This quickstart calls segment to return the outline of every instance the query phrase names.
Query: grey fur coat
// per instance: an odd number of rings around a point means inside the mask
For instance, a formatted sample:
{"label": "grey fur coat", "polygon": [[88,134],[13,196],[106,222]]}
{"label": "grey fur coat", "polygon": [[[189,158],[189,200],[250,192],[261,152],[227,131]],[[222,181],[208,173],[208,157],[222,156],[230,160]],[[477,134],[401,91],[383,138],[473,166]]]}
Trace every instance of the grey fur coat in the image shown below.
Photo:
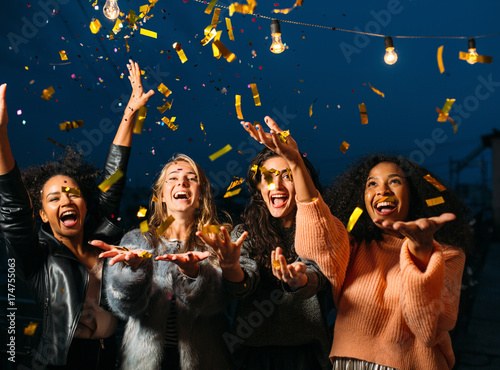
{"label": "grey fur coat", "polygon": [[[135,272],[123,263],[118,263],[107,269],[107,278],[106,295],[112,311],[127,322],[122,343],[122,369],[161,369],[165,336],[170,307],[170,298],[174,293],[176,297],[177,332],[181,369],[232,369],[230,358],[223,339],[223,334],[228,331],[228,324],[223,314],[227,299],[222,288],[221,269],[208,262],[201,262],[199,277],[194,280],[184,277],[175,264],[164,261],[156,261],[152,258],[143,261]],[[141,249],[153,253],[152,247],[139,230],[132,230],[125,235],[120,244],[130,249]],[[161,253],[177,253],[182,242],[161,239],[165,248]]]}

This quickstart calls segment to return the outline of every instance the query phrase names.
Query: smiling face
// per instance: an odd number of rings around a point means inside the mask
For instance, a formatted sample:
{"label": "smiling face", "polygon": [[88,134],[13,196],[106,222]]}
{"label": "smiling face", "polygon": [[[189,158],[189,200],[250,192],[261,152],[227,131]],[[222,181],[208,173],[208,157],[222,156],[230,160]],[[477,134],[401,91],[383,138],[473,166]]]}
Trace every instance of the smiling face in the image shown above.
{"label": "smiling face", "polygon": [[78,184],[71,177],[60,175],[56,175],[48,180],[42,188],[41,196],[42,202],[42,208],[39,213],[41,218],[44,223],[49,223],[55,237],[60,240],[66,238],[76,238],[83,237],[83,227],[87,211],[86,203],[83,197],[70,192],[64,192],[61,188],[68,188],[79,189]]}
{"label": "smiling face", "polygon": [[176,161],[169,166],[166,171],[167,171],[164,184],[162,190],[162,200],[165,204],[169,215],[180,213],[187,213],[190,217],[199,206],[200,193],[200,189],[198,177],[194,169],[188,162],[182,161]]}
{"label": "smiling face", "polygon": [[259,187],[259,189],[270,213],[273,217],[282,219],[285,227],[290,227],[292,224],[295,216],[294,211],[296,207],[295,194],[295,190],[294,185],[287,171],[287,163],[285,159],[279,156],[278,156],[267,159],[261,166],[269,170],[273,169],[279,171],[279,174],[271,173],[272,178],[275,185],[274,189],[270,190],[268,185],[269,185],[264,176],[261,176],[261,181]]}
{"label": "smiling face", "polygon": [[410,202],[409,195],[409,188],[403,172],[395,163],[389,162],[381,162],[372,168],[367,178],[365,189],[365,205],[368,213],[372,220],[374,219],[389,220],[394,222],[407,220]]}

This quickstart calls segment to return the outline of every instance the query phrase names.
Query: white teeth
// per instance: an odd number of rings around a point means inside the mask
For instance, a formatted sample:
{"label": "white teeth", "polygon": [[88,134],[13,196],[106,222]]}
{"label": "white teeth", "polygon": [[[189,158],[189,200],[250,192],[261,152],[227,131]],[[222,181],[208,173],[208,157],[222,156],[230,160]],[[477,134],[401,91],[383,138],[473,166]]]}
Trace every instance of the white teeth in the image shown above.
{"label": "white teeth", "polygon": [[394,203],[390,202],[381,202],[376,204],[376,208],[379,209],[383,207],[388,206],[396,207],[396,205]]}
{"label": "white teeth", "polygon": [[187,192],[178,192],[174,194],[174,198],[177,199],[180,197],[178,196],[186,196],[184,197],[188,198],[188,196]]}
{"label": "white teeth", "polygon": [[273,195],[270,197],[275,198],[287,198],[287,195],[281,194],[275,194],[277,195]]}
{"label": "white teeth", "polygon": [[76,212],[74,211],[66,211],[62,213],[61,216],[62,217],[68,215],[76,215]]}

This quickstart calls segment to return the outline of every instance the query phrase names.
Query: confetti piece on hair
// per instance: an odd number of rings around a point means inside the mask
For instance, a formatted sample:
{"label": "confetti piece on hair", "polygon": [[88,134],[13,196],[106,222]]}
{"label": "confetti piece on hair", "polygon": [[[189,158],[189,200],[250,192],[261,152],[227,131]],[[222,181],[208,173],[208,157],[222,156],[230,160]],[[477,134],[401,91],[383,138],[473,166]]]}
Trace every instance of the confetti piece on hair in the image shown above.
{"label": "confetti piece on hair", "polygon": [[228,191],[237,186],[243,183],[244,181],[245,180],[241,177],[235,177],[236,180],[233,180],[227,189],[227,191]]}
{"label": "confetti piece on hair", "polygon": [[68,60],[67,54],[66,54],[65,50],[60,50],[62,51],[59,51],[61,61],[62,60]]}
{"label": "confetti piece on hair", "polygon": [[143,28],[140,29],[140,34],[143,35],[153,38],[157,39],[157,33],[153,31],[148,30]]}
{"label": "confetti piece on hair", "polygon": [[105,192],[110,189],[111,186],[121,178],[125,175],[124,174],[120,169],[117,169],[113,174],[101,183],[98,187],[102,192]]}
{"label": "confetti piece on hair", "polygon": [[225,17],[226,26],[227,30],[229,39],[232,41],[234,41],[234,35],[232,26],[230,18]]}
{"label": "confetti piece on hair", "polygon": [[430,199],[426,199],[427,206],[430,207],[445,203],[444,199],[441,195],[440,197],[438,197]]}
{"label": "confetti piece on hair", "polygon": [[143,259],[147,259],[151,258],[152,255],[148,251],[144,251],[140,253],[140,255]]}
{"label": "confetti piece on hair", "polygon": [[343,141],[339,149],[341,152],[345,154],[348,149],[350,145],[350,144],[345,141]]}
{"label": "confetti piece on hair", "polygon": [[141,218],[146,216],[147,210],[145,207],[140,206],[139,211],[137,213],[137,217]]}
{"label": "confetti piece on hair", "polygon": [[261,106],[261,103],[259,93],[257,87],[258,86],[254,83],[251,83],[250,85],[252,92],[254,100],[255,106]]}
{"label": "confetti piece on hair", "polygon": [[182,63],[184,63],[188,60],[180,44],[176,42],[173,45],[173,47],[176,51]]}
{"label": "confetti piece on hair", "polygon": [[223,197],[223,198],[227,198],[232,197],[239,194],[241,192],[242,188],[239,188],[234,190],[228,191],[227,191]]}
{"label": "confetti piece on hair", "polygon": [[153,194],[152,201],[154,202],[158,202],[158,198],[154,195]]}
{"label": "confetti piece on hair", "polygon": [[54,88],[51,86],[46,89],[44,89],[42,93],[41,98],[48,101],[49,100],[53,97],[52,96],[55,92]]}
{"label": "confetti piece on hair", "polygon": [[214,39],[213,43],[211,44],[213,45],[217,48],[225,59],[230,63],[236,59],[236,55],[227,49],[225,45],[219,40]]}
{"label": "confetti piece on hair", "polygon": [[52,139],[48,137],[46,137],[46,141],[47,140],[60,147],[64,149],[66,149],[66,146],[63,145]]}
{"label": "confetti piece on hair", "polygon": [[147,111],[147,107],[143,106],[138,110],[136,120],[133,131],[134,134],[139,134],[139,136],[142,132],[144,122],[146,117]]}
{"label": "confetti piece on hair", "polygon": [[167,109],[171,109],[172,103],[168,101],[163,105],[164,106],[158,107],[157,108],[162,115]]}
{"label": "confetti piece on hair", "polygon": [[281,142],[284,142],[282,143],[287,144],[287,141],[286,136],[287,138],[290,134],[289,130],[285,130],[287,131],[284,131],[277,133],[277,135]]}
{"label": "confetti piece on hair", "polygon": [[[475,58],[475,62],[473,63],[477,62],[481,63],[490,64],[492,63],[492,56],[476,55],[475,55],[470,59],[474,60]],[[469,53],[459,51],[459,59],[469,61],[470,55]]]}
{"label": "confetti piece on hair", "polygon": [[385,96],[385,94],[374,87],[369,83],[370,84],[368,84],[371,89],[376,93],[384,98]]}
{"label": "confetti piece on hair", "polygon": [[446,187],[444,186],[433,177],[429,174],[428,174],[424,176],[424,179],[434,186],[435,188],[441,192],[446,190]]}
{"label": "confetti piece on hair", "polygon": [[216,4],[218,0],[211,0],[209,4],[205,10],[206,15],[207,14],[210,14],[212,10]]}
{"label": "confetti piece on hair", "polygon": [[247,4],[241,4],[236,2],[229,5],[229,15],[231,16],[236,12],[244,14],[253,14],[254,8],[255,8],[257,4],[255,0],[247,0]]}
{"label": "confetti piece on hair", "polygon": [[228,143],[226,146],[209,156],[209,158],[212,162],[213,161],[217,159],[231,150],[232,150],[232,148]]}
{"label": "confetti piece on hair", "polygon": [[252,165],[252,166],[250,170],[251,171],[254,173],[252,177],[252,179],[254,179],[258,171],[258,166],[259,165],[256,164]]}
{"label": "confetti piece on hair", "polygon": [[242,120],[243,119],[244,119],[242,114],[241,105],[241,95],[235,95],[235,106],[237,114],[238,119]]}
{"label": "confetti piece on hair", "polygon": [[164,233],[168,228],[174,222],[175,218],[171,215],[169,216],[168,216],[166,220],[162,222],[156,231],[158,236],[162,236]]}
{"label": "confetti piece on hair", "polygon": [[176,119],[176,117],[173,117],[170,119],[166,117],[163,117],[162,120],[172,131],[174,131],[178,129],[178,125],[175,125],[174,123]]}
{"label": "confetti piece on hair", "polygon": [[30,322],[24,329],[24,335],[27,336],[33,336],[35,333],[37,326],[38,328],[38,323],[32,322]]}
{"label": "confetti piece on hair", "polygon": [[140,227],[141,233],[145,233],[149,231],[148,222],[146,219],[145,221],[144,221],[140,223]]}
{"label": "confetti piece on hair", "polygon": [[84,122],[81,120],[78,120],[74,121],[67,121],[59,124],[60,131],[61,130],[65,130],[69,131],[69,130],[78,128],[84,126]]}
{"label": "confetti piece on hair", "polygon": [[362,104],[359,104],[359,108],[361,120],[361,124],[363,125],[368,124],[368,119],[366,107],[364,103],[360,103]]}
{"label": "confetti piece on hair", "polygon": [[61,187],[61,192],[67,193],[68,194],[72,194],[80,197],[81,196],[81,192],[80,189],[76,188],[66,187]]}
{"label": "confetti piece on hair", "polygon": [[207,234],[211,233],[216,234],[220,233],[220,225],[206,225],[202,227],[202,233]]}
{"label": "confetti piece on hair", "polygon": [[93,34],[96,34],[100,29],[102,25],[98,19],[93,19],[95,20],[92,20],[89,26],[90,29]]}
{"label": "confetti piece on hair", "polygon": [[287,14],[292,11],[295,7],[300,6],[302,6],[303,0],[296,0],[295,4],[290,8],[282,9],[274,9],[273,12],[276,13]]}
{"label": "confetti piece on hair", "polygon": [[439,47],[438,46],[437,55],[437,61],[440,72],[441,73],[442,73],[446,70],[445,69],[443,61],[443,57],[442,56],[444,47],[443,45]]}
{"label": "confetti piece on hair", "polygon": [[347,232],[351,232],[356,223],[363,212],[362,208],[356,207],[350,217],[346,228]]}
{"label": "confetti piece on hair", "polygon": [[169,89],[162,83],[157,87],[158,91],[167,97],[172,93],[170,89]]}

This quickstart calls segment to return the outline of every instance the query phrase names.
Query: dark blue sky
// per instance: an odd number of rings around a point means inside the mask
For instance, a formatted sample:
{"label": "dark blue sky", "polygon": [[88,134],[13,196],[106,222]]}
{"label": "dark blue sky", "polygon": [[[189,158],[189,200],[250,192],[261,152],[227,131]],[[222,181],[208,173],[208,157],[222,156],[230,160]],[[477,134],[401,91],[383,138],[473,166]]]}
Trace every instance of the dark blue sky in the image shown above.
{"label": "dark blue sky", "polygon": [[[102,15],[103,0],[98,1],[99,11],[87,0],[53,0],[49,1],[10,1],[3,4],[4,18],[1,24],[1,82],[8,82],[7,101],[10,115],[9,134],[20,167],[48,160],[61,149],[44,138],[49,137],[62,144],[78,143],[94,163],[101,166],[131,91],[127,77],[120,78],[129,58],[135,59],[146,72],[144,85],[155,89],[161,81],[172,91],[173,107],[163,115],[155,108],[165,103],[159,92],[150,100],[143,133],[135,136],[133,156],[129,169],[130,185],[150,186],[155,174],[174,152],[190,154],[205,169],[215,186],[226,187],[234,175],[243,177],[258,148],[241,127],[235,111],[235,94],[242,95],[242,110],[245,120],[262,122],[265,115],[271,115],[296,138],[300,148],[319,169],[325,184],[355,158],[372,151],[395,151],[420,163],[448,180],[449,158],[462,159],[480,144],[480,137],[500,127],[497,110],[500,102],[499,36],[476,39],[478,53],[493,56],[494,64],[470,64],[458,59],[459,51],[467,51],[467,39],[393,38],[399,60],[393,67],[383,63],[384,39],[322,28],[281,22],[282,37],[289,49],[278,55],[270,53],[270,20],[252,15],[234,14],[231,19],[236,41],[230,41],[225,31],[220,40],[237,56],[233,63],[212,57],[212,45],[200,46],[204,28],[210,24],[212,16],[204,13],[206,5],[195,1],[159,0],[152,12],[154,16],[140,27],[157,32],[158,38],[154,39],[125,28],[111,41],[108,36],[114,23]],[[474,36],[499,32],[500,2],[493,0],[475,1],[305,1],[303,6],[277,18],[296,22],[392,35],[427,36]],[[447,97],[457,100],[450,113],[460,125],[455,135],[450,122],[438,123],[435,108],[443,106]],[[255,12],[271,18],[271,9],[290,7],[294,1],[266,2],[260,0]],[[118,1],[123,12],[137,11],[149,1]],[[82,120],[86,126],[68,132],[59,130],[59,122]],[[208,156],[228,144],[234,147],[232,151],[211,163]],[[176,117],[176,132],[157,124],[163,116]],[[440,75],[436,60],[437,48],[443,44],[445,72]],[[183,65],[172,47],[174,42],[179,42],[189,59]],[[249,83],[257,83],[262,106],[255,107]],[[358,106],[361,102],[366,104],[369,124],[361,126]],[[104,27],[95,35],[90,32],[89,24],[95,16]],[[52,85],[56,91],[49,102],[40,98],[42,91]],[[474,182],[480,171],[471,169],[463,181]],[[226,9],[222,9],[218,30],[225,30]],[[344,140],[351,144],[345,155],[337,149]],[[386,94],[384,99],[369,88],[368,83]],[[65,50],[69,60],[60,61],[59,50]],[[130,51],[126,52],[124,35],[128,35]],[[222,5],[229,6],[229,1],[218,1]],[[308,115],[313,102],[313,116]],[[200,129],[200,121],[204,126],[206,134]]]}

